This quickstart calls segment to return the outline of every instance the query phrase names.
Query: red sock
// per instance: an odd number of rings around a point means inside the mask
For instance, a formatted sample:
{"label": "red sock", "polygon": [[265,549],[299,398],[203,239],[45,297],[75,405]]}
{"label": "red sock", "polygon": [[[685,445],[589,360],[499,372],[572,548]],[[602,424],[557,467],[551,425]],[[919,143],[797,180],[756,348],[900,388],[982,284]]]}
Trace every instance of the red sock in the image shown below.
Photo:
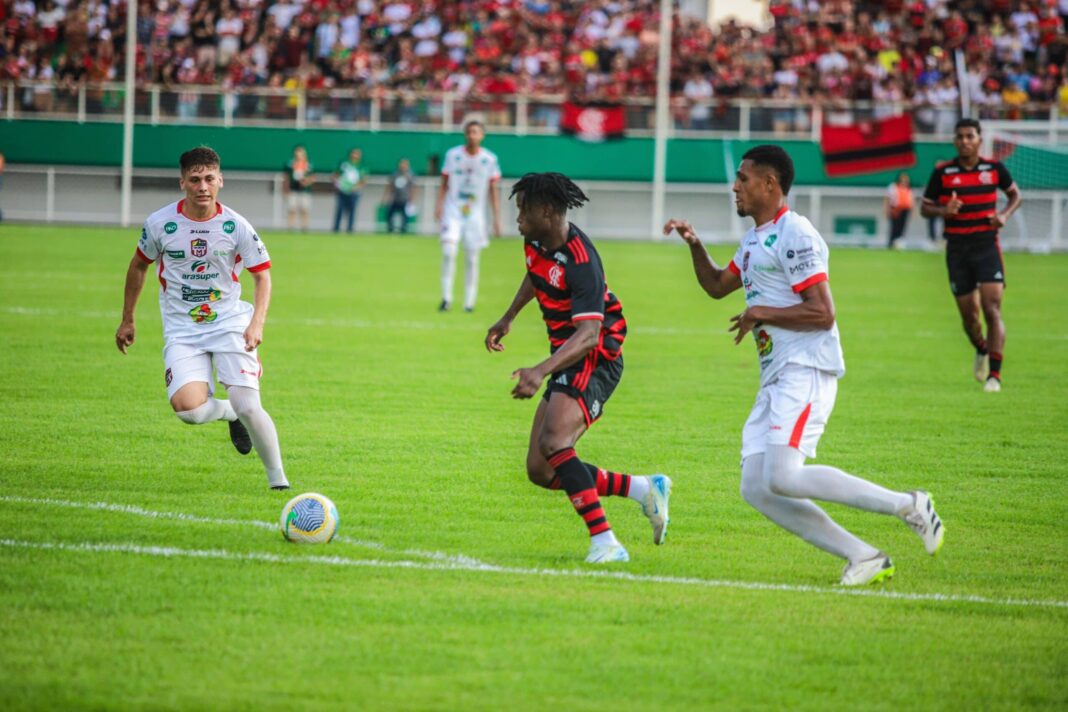
{"label": "red sock", "polygon": [[602,468],[595,468],[591,465],[587,465],[594,473],[597,493],[601,496],[621,496],[626,497],[629,493],[631,481],[631,476],[626,474],[617,473],[608,471]]}

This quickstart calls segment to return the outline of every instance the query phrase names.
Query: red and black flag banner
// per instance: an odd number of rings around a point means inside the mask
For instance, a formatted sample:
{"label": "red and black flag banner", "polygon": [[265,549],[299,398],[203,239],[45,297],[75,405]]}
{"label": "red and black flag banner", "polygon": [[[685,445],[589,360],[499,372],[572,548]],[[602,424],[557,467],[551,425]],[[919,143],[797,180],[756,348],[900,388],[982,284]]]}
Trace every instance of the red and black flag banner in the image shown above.
{"label": "red and black flag banner", "polygon": [[831,177],[849,176],[911,167],[916,163],[911,116],[905,114],[885,119],[862,121],[852,125],[842,126],[822,125],[821,147],[827,175]]}
{"label": "red and black flag banner", "polygon": [[620,138],[624,136],[625,122],[624,108],[620,105],[598,103],[580,104],[565,102],[562,106],[560,129],[561,133],[572,135],[584,141],[599,142],[607,139]]}

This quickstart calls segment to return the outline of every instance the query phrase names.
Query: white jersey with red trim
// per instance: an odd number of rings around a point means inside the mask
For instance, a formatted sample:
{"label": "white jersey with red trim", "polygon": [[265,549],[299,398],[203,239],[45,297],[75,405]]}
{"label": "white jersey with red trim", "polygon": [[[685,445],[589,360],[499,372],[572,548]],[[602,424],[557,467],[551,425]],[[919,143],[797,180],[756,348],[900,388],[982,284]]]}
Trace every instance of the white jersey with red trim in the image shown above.
{"label": "white jersey with red trim", "polygon": [[238,276],[243,266],[253,272],[269,269],[270,260],[265,246],[247,220],[236,212],[219,204],[215,215],[203,222],[189,218],[182,211],[183,201],[177,201],[153,213],[145,221],[137,249],[138,256],[147,262],[158,262],[158,277],[161,285],[159,298],[165,342],[194,342],[205,336],[227,331],[244,332],[251,320],[253,305],[240,300],[241,288]]}
{"label": "white jersey with red trim", "polygon": [[446,153],[442,168],[442,175],[448,175],[448,185],[443,207],[443,221],[470,220],[483,221],[485,214],[487,195],[492,182],[500,179],[501,175],[497,155],[482,147],[475,155],[469,154],[463,144],[450,149]]}
{"label": "white jersey with red trim", "polygon": [[[813,285],[828,279],[828,247],[818,232],[806,218],[784,207],[773,221],[748,230],[728,268],[742,279],[747,306],[791,307],[802,302],[801,292]],[[771,381],[786,364],[794,364],[811,367],[841,377],[845,372],[844,359],[840,343],[837,323],[827,330],[800,331],[764,324],[753,329],[758,352],[762,385]]]}

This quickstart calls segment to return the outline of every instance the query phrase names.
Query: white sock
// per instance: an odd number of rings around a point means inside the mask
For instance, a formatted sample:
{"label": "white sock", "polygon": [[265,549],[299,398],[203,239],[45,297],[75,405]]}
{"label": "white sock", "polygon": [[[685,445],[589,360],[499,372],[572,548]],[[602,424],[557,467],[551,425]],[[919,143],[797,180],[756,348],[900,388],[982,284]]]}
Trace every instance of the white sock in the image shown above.
{"label": "white sock", "polygon": [[627,497],[640,503],[643,501],[651,486],[651,477],[647,476],[631,476],[630,485],[628,492]]}
{"label": "white sock", "polygon": [[275,426],[268,413],[262,408],[259,391],[253,388],[233,386],[229,388],[229,395],[235,411],[247,429],[257,453],[263,463],[271,487],[288,486],[282,463],[278,438]]}
{"label": "white sock", "polygon": [[591,542],[600,545],[620,544],[619,543],[612,529],[591,536]]}
{"label": "white sock", "polygon": [[193,425],[222,420],[231,421],[236,420],[237,416],[230,402],[226,400],[222,400],[209,397],[207,401],[196,408],[191,410],[176,412],[176,416],[185,423]]}
{"label": "white sock", "polygon": [[441,242],[442,252],[441,285],[443,301],[451,303],[452,299],[458,244],[453,242]]}
{"label": "white sock", "polygon": [[477,298],[478,293],[480,250],[479,248],[465,248],[465,292],[464,305],[465,309],[470,309],[474,308]]}
{"label": "white sock", "polygon": [[787,446],[769,445],[766,454],[765,471],[769,488],[775,493],[790,497],[833,502],[872,512],[894,515],[913,504],[912,494],[891,491],[827,465],[804,465],[804,455],[799,450]]}
{"label": "white sock", "polygon": [[813,502],[807,499],[795,499],[772,492],[766,483],[764,453],[746,457],[742,464],[741,494],[746,501],[770,520],[816,547],[853,563],[869,559],[878,554],[878,550],[841,527]]}

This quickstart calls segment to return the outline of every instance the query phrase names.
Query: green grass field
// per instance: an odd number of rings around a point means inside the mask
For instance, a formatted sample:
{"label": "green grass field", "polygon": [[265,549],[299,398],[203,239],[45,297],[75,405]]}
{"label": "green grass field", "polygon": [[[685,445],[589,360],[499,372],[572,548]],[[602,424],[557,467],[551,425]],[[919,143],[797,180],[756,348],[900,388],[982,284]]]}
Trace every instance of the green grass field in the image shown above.
{"label": "green grass field", "polygon": [[[836,588],[841,563],[780,530],[746,505],[738,494],[740,433],[758,384],[753,345],[734,346],[725,330],[742,297],[714,303],[699,290],[682,244],[599,243],[610,284],[622,299],[629,324],[625,376],[600,423],[579,443],[582,459],[628,473],[668,472],[676,480],[667,545],[656,548],[635,502],[611,498],[605,510],[633,560],[604,576],[582,563],[588,537],[565,497],[527,484],[523,462],[534,401],[512,401],[510,372],[543,359],[548,344],[534,305],[517,321],[503,354],[488,355],[481,344],[486,328],[503,312],[524,272],[519,241],[500,241],[485,253],[478,311],[437,314],[439,249],[433,239],[264,234],[273,260],[274,297],[263,346],[263,400],[279,429],[292,492],[270,492],[257,457],[236,455],[223,424],[187,427],[171,414],[164,389],[159,312],[151,277],[138,308],[138,340],[125,358],[115,348],[124,273],[139,230],[4,226],[0,230],[0,700],[5,709],[589,709],[1064,708],[1068,703],[1068,331],[1068,255],[1007,255],[1005,389],[989,395],[970,377],[971,352],[958,324],[940,255],[835,250],[831,277],[848,368],[819,459],[896,489],[929,488],[949,531],[942,554],[932,560],[909,529],[890,518],[829,506],[839,522],[893,555],[899,572],[890,584],[856,594]],[[341,513],[340,539],[320,548],[287,545],[273,527],[284,501],[301,490],[333,497]],[[734,249],[720,246],[712,254],[724,263]]]}

